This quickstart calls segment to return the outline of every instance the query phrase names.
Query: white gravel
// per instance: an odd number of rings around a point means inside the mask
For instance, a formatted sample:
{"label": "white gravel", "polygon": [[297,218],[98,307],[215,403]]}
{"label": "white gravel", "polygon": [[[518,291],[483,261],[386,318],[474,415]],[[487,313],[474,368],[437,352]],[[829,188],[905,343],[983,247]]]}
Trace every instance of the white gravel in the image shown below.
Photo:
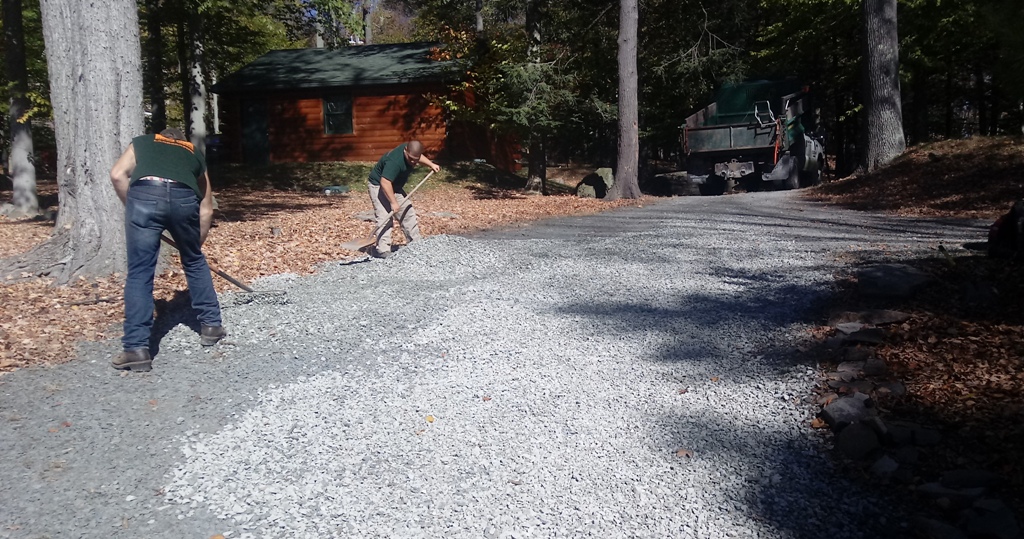
{"label": "white gravel", "polygon": [[[415,537],[650,537],[711,538],[738,537],[878,537],[871,525],[899,526],[886,501],[835,476],[822,439],[807,426],[814,410],[800,401],[810,391],[815,366],[795,364],[791,345],[831,291],[839,251],[922,250],[937,241],[965,241],[964,232],[813,208],[795,200],[790,192],[730,197],[674,200],[654,207],[475,239],[439,236],[412,245],[387,260],[326,267],[313,277],[280,276],[255,285],[285,290],[287,302],[226,301],[225,322],[232,335],[213,352],[197,350],[195,332],[178,325],[164,337],[160,354],[169,359],[196,353],[195,361],[210,373],[242,370],[265,383],[237,383],[218,419],[171,410],[164,450],[171,461],[159,480],[163,496],[142,510],[138,520],[158,526],[169,514],[232,538]],[[190,395],[208,384],[199,373],[187,388]]]}

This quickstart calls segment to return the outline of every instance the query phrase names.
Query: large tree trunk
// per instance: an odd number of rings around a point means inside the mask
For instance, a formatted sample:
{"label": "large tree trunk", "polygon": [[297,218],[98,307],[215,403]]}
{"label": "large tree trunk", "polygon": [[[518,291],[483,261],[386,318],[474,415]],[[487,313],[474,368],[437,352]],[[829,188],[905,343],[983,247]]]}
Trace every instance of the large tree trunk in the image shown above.
{"label": "large tree trunk", "polygon": [[19,217],[38,214],[38,205],[35,167],[33,161],[33,141],[30,121],[26,116],[30,109],[30,102],[26,95],[28,88],[21,0],[3,0],[3,21],[5,40],[6,75],[10,85],[10,100],[9,119],[10,141],[9,172],[13,185],[13,203],[8,215]]}
{"label": "large tree trunk", "polygon": [[188,134],[193,145],[204,155],[207,130],[205,118],[206,114],[206,103],[207,95],[203,71],[205,67],[203,21],[201,16],[197,10],[190,10],[188,17],[188,37],[190,49],[188,96],[185,104],[190,113]]}
{"label": "large tree trunk", "polygon": [[364,30],[364,36],[363,40],[365,45],[371,45],[373,42],[372,21],[373,11],[373,2],[370,0],[363,0],[361,5],[362,9],[362,15]]}
{"label": "large tree trunk", "polygon": [[164,88],[163,67],[163,37],[161,20],[164,14],[161,0],[145,0],[147,34],[145,51],[146,65],[145,81],[146,93],[150,103],[152,132],[159,133],[167,127],[166,108],[166,93]]}
{"label": "large tree trunk", "polygon": [[624,198],[634,199],[641,196],[638,179],[639,140],[638,135],[638,92],[637,67],[638,1],[634,0],[620,0],[620,20],[618,42],[618,63],[619,85],[618,105],[619,111],[618,157],[614,185],[609,189],[606,199],[613,200]]}
{"label": "large tree trunk", "polygon": [[40,0],[58,157],[59,212],[53,238],[35,249],[0,266],[0,274],[20,276],[21,272],[55,277],[57,284],[64,284],[79,276],[98,276],[125,269],[124,210],[110,182],[109,173],[113,164],[135,136],[143,131],[141,61],[136,0],[108,0],[101,2],[82,2],[78,0]]}
{"label": "large tree trunk", "polygon": [[866,98],[865,109],[867,117],[865,138],[864,165],[868,173],[889,163],[905,150],[906,144],[903,131],[899,74],[899,46],[897,28],[897,0],[863,0],[865,32],[867,49],[866,60]]}
{"label": "large tree trunk", "polygon": [[[530,148],[528,159],[528,173],[527,190],[547,194],[546,173],[546,150],[544,142],[544,134],[535,129],[529,134]],[[542,37],[542,19],[547,0],[527,0],[525,23],[528,43],[527,56],[528,62],[534,65],[526,67],[540,69]]]}
{"label": "large tree trunk", "polygon": [[475,31],[480,38],[484,30],[483,5],[483,0],[476,0],[475,7],[476,24]]}

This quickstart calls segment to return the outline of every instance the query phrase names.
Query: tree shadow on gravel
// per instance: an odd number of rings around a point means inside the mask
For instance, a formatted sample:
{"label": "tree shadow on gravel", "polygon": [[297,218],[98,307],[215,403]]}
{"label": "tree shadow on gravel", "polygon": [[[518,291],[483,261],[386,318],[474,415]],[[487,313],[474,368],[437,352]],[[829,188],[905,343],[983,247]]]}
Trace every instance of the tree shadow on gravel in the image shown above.
{"label": "tree shadow on gravel", "polygon": [[[828,455],[820,452],[814,441],[793,430],[773,430],[771,422],[754,424],[749,417],[736,417],[727,410],[759,406],[756,402],[723,404],[721,415],[712,412],[699,417],[668,415],[659,417],[651,424],[651,435],[676,462],[675,467],[685,469],[696,466],[708,469],[710,488],[730,494],[732,512],[772,528],[771,537],[826,537],[838,539],[903,539],[910,535],[902,524],[908,521],[908,508],[892,492],[869,488],[834,473]],[[720,504],[727,508],[730,504],[723,499]],[[681,456],[680,449],[692,452]]]}

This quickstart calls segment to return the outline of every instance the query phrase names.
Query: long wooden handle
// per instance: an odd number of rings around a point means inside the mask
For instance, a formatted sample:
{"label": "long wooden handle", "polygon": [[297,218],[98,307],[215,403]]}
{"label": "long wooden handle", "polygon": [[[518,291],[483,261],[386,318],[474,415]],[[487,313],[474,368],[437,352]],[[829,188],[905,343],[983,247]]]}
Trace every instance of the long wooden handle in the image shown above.
{"label": "long wooden handle", "polygon": [[[246,285],[222,271],[212,266],[208,263],[211,270],[218,275],[236,286],[247,292],[254,292],[254,290]],[[161,234],[161,240],[177,250],[179,250],[175,242],[171,239]]]}
{"label": "long wooden handle", "polygon": [[[392,219],[399,211],[404,203],[401,204],[390,212],[381,225],[374,231],[373,235],[376,240],[386,227],[388,220]],[[405,196],[405,200],[409,200],[412,196],[436,171],[432,170]]]}

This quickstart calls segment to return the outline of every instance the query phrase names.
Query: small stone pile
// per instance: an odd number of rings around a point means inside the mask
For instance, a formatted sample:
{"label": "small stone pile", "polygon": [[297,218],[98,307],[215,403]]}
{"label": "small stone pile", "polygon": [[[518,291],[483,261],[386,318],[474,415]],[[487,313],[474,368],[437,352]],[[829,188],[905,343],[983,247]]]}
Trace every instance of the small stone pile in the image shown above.
{"label": "small stone pile", "polygon": [[[950,470],[924,483],[914,471],[921,453],[944,442],[940,430],[910,422],[880,417],[879,406],[892,399],[906,395],[907,390],[901,382],[890,378],[887,364],[875,354],[875,348],[885,342],[887,326],[904,322],[910,318],[909,314],[890,310],[869,310],[861,312],[845,312],[833,317],[829,322],[836,334],[824,343],[833,354],[835,369],[823,374],[814,402],[821,406],[816,426],[828,427],[834,435],[834,446],[839,455],[858,464],[880,483],[905,485],[913,490],[921,501],[935,507],[929,514],[941,514],[944,518],[920,515],[912,522],[916,536],[931,539],[1018,539],[1022,537],[1020,526],[1011,509],[994,495],[1007,484],[1002,476],[985,470]],[[865,269],[860,274],[858,283],[861,294],[877,297],[905,297],[928,283],[928,277],[904,265],[888,264]]]}

